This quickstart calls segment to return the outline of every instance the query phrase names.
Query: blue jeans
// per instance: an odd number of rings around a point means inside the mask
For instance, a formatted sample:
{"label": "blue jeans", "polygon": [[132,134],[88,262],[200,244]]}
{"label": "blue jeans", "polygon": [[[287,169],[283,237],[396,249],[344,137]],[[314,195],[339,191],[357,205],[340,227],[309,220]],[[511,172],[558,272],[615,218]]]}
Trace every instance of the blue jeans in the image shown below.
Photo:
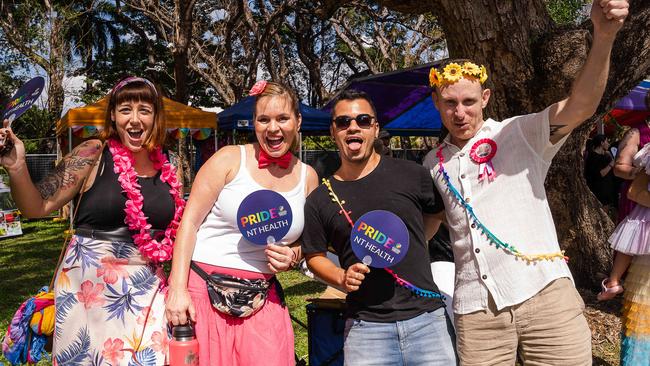
{"label": "blue jeans", "polygon": [[355,319],[347,319],[345,329],[344,354],[346,366],[383,366],[387,365],[396,366],[405,366],[422,365],[433,366],[437,365],[444,366],[457,365],[457,360],[455,348],[455,336],[453,328],[444,308],[444,306],[432,312],[425,313],[411,319],[388,323],[371,322]]}

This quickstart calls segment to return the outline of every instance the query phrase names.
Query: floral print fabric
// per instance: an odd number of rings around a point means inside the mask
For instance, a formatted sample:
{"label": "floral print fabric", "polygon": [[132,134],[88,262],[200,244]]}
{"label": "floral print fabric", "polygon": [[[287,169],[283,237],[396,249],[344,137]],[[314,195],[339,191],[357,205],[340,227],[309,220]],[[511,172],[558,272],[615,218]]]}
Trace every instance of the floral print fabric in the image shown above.
{"label": "floral print fabric", "polygon": [[74,235],[67,249],[58,273],[55,288],[56,319],[54,336],[53,363],[57,365],[126,365],[164,365],[169,340],[164,315],[164,296],[160,290],[164,275],[161,270],[151,265],[132,243],[102,241]]}

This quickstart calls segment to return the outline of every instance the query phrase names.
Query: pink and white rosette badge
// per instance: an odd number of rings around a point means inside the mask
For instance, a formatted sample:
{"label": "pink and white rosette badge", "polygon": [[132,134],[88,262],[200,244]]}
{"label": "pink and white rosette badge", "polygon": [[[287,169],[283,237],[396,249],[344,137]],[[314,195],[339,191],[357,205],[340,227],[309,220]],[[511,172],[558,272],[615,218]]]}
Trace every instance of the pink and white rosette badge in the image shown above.
{"label": "pink and white rosette badge", "polygon": [[497,150],[497,146],[496,142],[488,138],[484,138],[475,142],[471,148],[470,152],[470,156],[472,160],[479,164],[479,170],[478,179],[480,183],[486,176],[490,182],[496,177],[494,167],[491,161],[496,154]]}
{"label": "pink and white rosette badge", "polygon": [[264,80],[260,80],[255,83],[252,87],[249,92],[249,96],[255,96],[260,94],[264,91],[267,84],[267,81]]}

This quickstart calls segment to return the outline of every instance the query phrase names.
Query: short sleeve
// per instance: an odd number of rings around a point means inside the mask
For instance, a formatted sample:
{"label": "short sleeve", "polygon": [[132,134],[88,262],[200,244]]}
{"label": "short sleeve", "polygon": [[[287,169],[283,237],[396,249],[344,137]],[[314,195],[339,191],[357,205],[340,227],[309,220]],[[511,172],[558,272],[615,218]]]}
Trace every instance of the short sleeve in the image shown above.
{"label": "short sleeve", "polygon": [[444,210],[444,205],[442,198],[434,184],[433,179],[429,170],[423,167],[418,166],[418,171],[420,175],[421,196],[422,212],[429,214],[435,214]]}
{"label": "short sleeve", "polygon": [[524,139],[539,158],[548,163],[552,160],[567,139],[569,135],[567,135],[555,144],[550,143],[550,137],[549,112],[551,107],[548,107],[540,112],[527,115],[514,117],[502,122],[516,124],[520,131]]}
{"label": "short sleeve", "polygon": [[305,218],[304,222],[305,222],[301,240],[302,251],[306,254],[322,253],[327,252],[327,245],[328,241],[324,224],[318,208],[318,193],[319,189],[316,189],[306,200],[304,212]]}

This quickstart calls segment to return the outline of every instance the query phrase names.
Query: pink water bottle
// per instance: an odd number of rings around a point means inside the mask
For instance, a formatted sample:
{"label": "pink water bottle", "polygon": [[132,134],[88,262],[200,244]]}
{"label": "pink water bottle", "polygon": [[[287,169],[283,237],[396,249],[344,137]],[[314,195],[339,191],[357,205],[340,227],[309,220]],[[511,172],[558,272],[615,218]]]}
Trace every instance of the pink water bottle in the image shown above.
{"label": "pink water bottle", "polygon": [[199,366],[199,344],[195,337],[194,331],[191,325],[179,325],[172,328],[172,339],[169,344],[169,356],[170,366]]}

